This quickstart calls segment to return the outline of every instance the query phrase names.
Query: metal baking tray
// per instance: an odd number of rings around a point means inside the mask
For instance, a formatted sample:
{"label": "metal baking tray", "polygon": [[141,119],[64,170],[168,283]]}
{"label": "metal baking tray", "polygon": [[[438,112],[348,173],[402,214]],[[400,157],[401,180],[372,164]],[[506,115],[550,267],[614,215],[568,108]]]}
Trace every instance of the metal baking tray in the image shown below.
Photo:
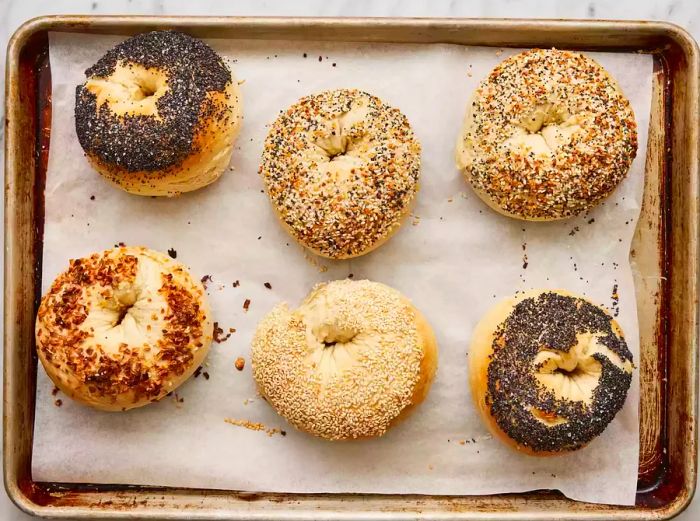
{"label": "metal baking tray", "polygon": [[[698,267],[699,47],[682,28],[662,22],[464,19],[301,18],[81,16],[58,16],[33,19],[19,28],[10,41],[7,52],[5,201],[4,478],[9,497],[22,509],[35,515],[66,518],[253,519],[314,520],[392,520],[425,519],[455,520],[594,519],[619,520],[668,519],[683,510],[693,496],[697,476],[698,322]],[[653,89],[643,206],[630,257],[635,265],[641,341],[640,459],[635,507],[610,506],[570,501],[555,490],[481,496],[437,496],[354,494],[289,494],[132,486],[34,482],[31,467],[37,363],[34,346],[34,319],[40,296],[43,228],[43,195],[50,138],[51,104],[51,73],[48,61],[48,31],[128,35],[161,28],[175,28],[203,38],[317,40],[455,44],[503,47],[551,47],[596,51],[652,53],[654,57]]]}

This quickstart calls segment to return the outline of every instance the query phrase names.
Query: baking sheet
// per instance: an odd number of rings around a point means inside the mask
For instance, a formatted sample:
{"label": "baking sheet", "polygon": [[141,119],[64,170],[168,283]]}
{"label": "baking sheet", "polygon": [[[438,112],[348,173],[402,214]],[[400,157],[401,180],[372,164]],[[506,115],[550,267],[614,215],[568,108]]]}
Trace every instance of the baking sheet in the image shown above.
{"label": "baking sheet", "polygon": [[[467,351],[472,329],[482,314],[498,300],[517,291],[538,287],[567,288],[613,309],[637,362],[639,357],[636,303],[628,255],[641,200],[651,89],[652,59],[648,55],[591,53],[617,78],[633,105],[639,127],[639,154],[626,180],[604,204],[587,215],[559,223],[523,223],[495,214],[473,195],[454,166],[454,147],[467,101],[482,77],[514,51],[449,45],[369,44],[211,40],[210,44],[229,60],[242,85],[245,120],[229,170],[215,185],[171,200],[135,197],[112,187],[89,167],[75,136],[73,114],[75,86],[84,80],[83,71],[122,38],[54,33],[49,36],[53,86],[53,120],[46,193],[43,290],[71,259],[121,243],[173,250],[196,276],[211,275],[208,291],[215,318],[224,330],[237,329],[225,342],[214,344],[202,372],[160,403],[125,413],[102,413],[52,395],[53,385],[39,368],[32,471],[38,481],[114,483],[280,492],[357,492],[439,494],[482,494],[556,488],[572,499],[633,505],[637,483],[639,385],[636,373],[625,407],[602,435],[578,453],[552,458],[532,458],[512,452],[490,436],[473,408],[467,385]],[[368,278],[394,286],[412,299],[433,325],[440,345],[439,372],[426,402],[409,418],[380,439],[332,444],[293,430],[256,394],[248,360],[250,338],[259,319],[281,299],[296,305],[316,282],[352,275],[356,279]],[[304,94],[338,87],[361,87],[403,110],[423,145],[421,190],[414,214],[388,243],[364,258],[335,262],[309,256],[278,226],[256,171],[268,125],[284,109]],[[226,418],[255,422],[287,434],[251,430],[225,422]],[[238,356],[248,362],[242,372],[233,367]],[[620,303],[611,295],[616,284]]]}

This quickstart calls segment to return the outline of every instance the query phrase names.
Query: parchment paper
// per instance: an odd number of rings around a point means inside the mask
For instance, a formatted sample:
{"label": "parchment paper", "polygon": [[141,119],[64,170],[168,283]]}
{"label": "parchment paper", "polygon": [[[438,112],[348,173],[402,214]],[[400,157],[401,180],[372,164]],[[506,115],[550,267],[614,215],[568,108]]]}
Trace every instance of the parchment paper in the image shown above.
{"label": "parchment paper", "polygon": [[[517,454],[490,437],[474,409],[467,385],[467,350],[473,327],[490,306],[516,291],[538,287],[565,288],[614,309],[637,363],[639,351],[635,296],[628,254],[641,202],[651,89],[652,59],[647,55],[590,53],[615,76],[633,105],[639,127],[639,154],[629,175],[609,200],[588,215],[555,224],[523,223],[497,215],[477,199],[454,166],[454,147],[468,99],[480,80],[499,62],[515,51],[445,45],[363,44],[305,42],[209,41],[228,60],[242,84],[245,120],[229,171],[212,186],[174,199],[134,197],[111,186],[88,166],[74,132],[74,87],[84,80],[83,71],[122,38],[51,33],[50,52],[53,82],[53,116],[46,200],[43,288],[74,258],[123,243],[165,251],[172,248],[197,277],[211,275],[208,291],[215,317],[223,329],[237,328],[227,341],[213,345],[202,374],[159,403],[125,413],[103,413],[78,405],[61,395],[52,396],[52,384],[39,368],[33,464],[34,479],[51,481],[138,484],[264,491],[471,494],[557,489],[573,499],[633,505],[637,480],[639,394],[637,372],[624,408],[604,433],[580,452],[555,458],[533,458]],[[249,344],[257,321],[281,299],[296,306],[316,282],[350,275],[390,284],[411,298],[433,324],[440,346],[439,370],[429,397],[411,417],[378,440],[330,443],[295,431],[257,395],[249,368]],[[308,256],[277,223],[256,170],[267,129],[277,114],[306,93],[351,86],[372,92],[407,115],[423,147],[421,189],[414,215],[388,243],[364,258],[337,263]],[[247,420],[286,431],[286,437],[227,424],[224,418]],[[248,363],[241,373],[234,368],[234,360],[241,355]],[[612,301],[613,285],[618,285],[619,307]]]}

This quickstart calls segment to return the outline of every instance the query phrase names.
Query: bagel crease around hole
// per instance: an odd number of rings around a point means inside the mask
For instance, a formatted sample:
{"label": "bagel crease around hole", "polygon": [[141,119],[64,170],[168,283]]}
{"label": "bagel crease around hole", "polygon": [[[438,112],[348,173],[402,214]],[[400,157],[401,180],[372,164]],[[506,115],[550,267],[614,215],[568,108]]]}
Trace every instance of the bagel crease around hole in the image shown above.
{"label": "bagel crease around hole", "polygon": [[85,83],[85,87],[96,96],[98,108],[106,103],[110,110],[117,115],[122,116],[129,114],[140,114],[159,117],[156,101],[168,91],[168,80],[164,73],[154,68],[147,68],[135,63],[126,63],[119,61],[110,76],[89,78]]}

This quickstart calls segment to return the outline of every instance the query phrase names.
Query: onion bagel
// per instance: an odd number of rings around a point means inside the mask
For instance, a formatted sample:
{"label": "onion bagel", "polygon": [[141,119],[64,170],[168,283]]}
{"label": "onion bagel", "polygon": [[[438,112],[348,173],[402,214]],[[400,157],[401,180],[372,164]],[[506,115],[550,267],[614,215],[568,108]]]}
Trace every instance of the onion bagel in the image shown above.
{"label": "onion bagel", "polygon": [[109,411],[121,411],[142,406],[160,399],[183,383],[203,361],[212,341],[213,328],[202,284],[191,277],[185,267],[161,253],[144,248],[122,247],[94,254],[89,257],[71,260],[69,268],[57,277],[42,300],[38,312],[35,329],[37,353],[48,375],[57,387],[69,397],[96,408]]}

